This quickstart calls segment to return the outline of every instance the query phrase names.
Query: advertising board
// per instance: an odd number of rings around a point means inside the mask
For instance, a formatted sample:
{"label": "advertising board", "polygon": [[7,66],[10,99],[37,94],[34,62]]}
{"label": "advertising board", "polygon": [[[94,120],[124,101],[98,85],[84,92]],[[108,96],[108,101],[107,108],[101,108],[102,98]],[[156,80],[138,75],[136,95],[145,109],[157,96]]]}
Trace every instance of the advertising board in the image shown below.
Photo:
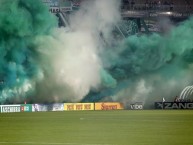
{"label": "advertising board", "polygon": [[2,113],[6,113],[17,112],[21,112],[21,110],[20,105],[2,105],[0,106],[1,110],[0,108],[1,112]]}
{"label": "advertising board", "polygon": [[0,105],[0,112],[3,113],[19,112],[32,112],[32,105],[30,104],[17,104],[13,105]]}
{"label": "advertising board", "polygon": [[55,104],[51,104],[49,105],[50,111],[63,111],[64,109],[64,104],[62,103],[53,103]]}
{"label": "advertising board", "polygon": [[193,109],[193,102],[155,102],[155,109]]}
{"label": "advertising board", "polygon": [[48,111],[48,105],[44,104],[32,104],[32,112],[39,112],[40,111],[41,112]]}
{"label": "advertising board", "polygon": [[122,103],[116,102],[102,102],[98,103],[95,103],[95,110],[120,110],[124,109],[124,107]]}
{"label": "advertising board", "polygon": [[70,111],[77,110],[75,111],[88,110],[94,110],[94,103],[65,103],[64,106],[64,110],[66,111]]}
{"label": "advertising board", "polygon": [[33,112],[37,112],[52,111],[63,111],[64,109],[64,104],[62,103],[56,103],[52,104],[32,104],[32,110]]}
{"label": "advertising board", "polygon": [[143,102],[136,102],[131,104],[130,105],[131,109],[134,110],[142,110],[143,108]]}
{"label": "advertising board", "polygon": [[21,111],[22,112],[32,112],[32,104],[22,104],[20,105]]}

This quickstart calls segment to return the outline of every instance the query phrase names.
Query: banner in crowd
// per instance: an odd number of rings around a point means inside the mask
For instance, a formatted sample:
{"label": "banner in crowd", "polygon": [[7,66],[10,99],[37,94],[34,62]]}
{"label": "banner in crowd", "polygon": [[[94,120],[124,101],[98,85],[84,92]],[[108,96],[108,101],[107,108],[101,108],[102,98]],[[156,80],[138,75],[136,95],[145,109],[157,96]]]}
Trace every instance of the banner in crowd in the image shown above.
{"label": "banner in crowd", "polygon": [[65,111],[80,110],[80,111],[83,110],[94,110],[94,103],[65,103],[64,105],[64,109]]}
{"label": "banner in crowd", "polygon": [[116,102],[103,102],[99,103],[95,103],[95,110],[120,110],[124,109],[124,107],[122,103]]}
{"label": "banner in crowd", "polygon": [[34,112],[38,112],[41,111],[39,112],[50,111],[63,111],[64,109],[64,104],[62,103],[56,103],[52,104],[32,104],[32,111]]}
{"label": "banner in crowd", "polygon": [[3,113],[19,112],[32,112],[32,105],[30,104],[20,104],[22,105],[18,104],[19,105],[15,104],[17,105],[0,105],[0,112]]}
{"label": "banner in crowd", "polygon": [[193,102],[155,102],[155,109],[193,109]]}

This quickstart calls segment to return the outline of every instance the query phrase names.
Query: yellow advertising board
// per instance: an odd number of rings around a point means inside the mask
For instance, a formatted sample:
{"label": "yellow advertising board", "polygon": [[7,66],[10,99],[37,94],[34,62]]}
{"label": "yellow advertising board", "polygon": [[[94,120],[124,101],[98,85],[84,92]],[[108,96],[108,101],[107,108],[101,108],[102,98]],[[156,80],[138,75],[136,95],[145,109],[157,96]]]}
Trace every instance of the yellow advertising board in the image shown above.
{"label": "yellow advertising board", "polygon": [[73,111],[76,110],[74,111],[88,110],[94,110],[94,103],[64,103],[64,110],[67,111]]}
{"label": "yellow advertising board", "polygon": [[98,103],[95,103],[95,110],[120,110],[124,109],[124,107],[122,103],[116,102],[102,102]]}

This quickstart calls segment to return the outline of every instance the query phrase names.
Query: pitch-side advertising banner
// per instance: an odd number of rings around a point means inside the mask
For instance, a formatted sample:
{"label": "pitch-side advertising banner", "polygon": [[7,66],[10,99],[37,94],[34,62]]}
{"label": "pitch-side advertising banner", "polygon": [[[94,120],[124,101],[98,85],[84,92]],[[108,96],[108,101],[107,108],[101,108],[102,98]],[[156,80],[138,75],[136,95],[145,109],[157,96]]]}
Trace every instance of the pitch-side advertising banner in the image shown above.
{"label": "pitch-side advertising banner", "polygon": [[62,103],[53,103],[55,104],[51,104],[50,107],[51,111],[64,111],[64,104]]}
{"label": "pitch-side advertising banner", "polygon": [[20,104],[22,105],[18,104],[16,105],[0,105],[0,112],[3,113],[19,112],[32,112],[32,105],[30,104]]}
{"label": "pitch-side advertising banner", "polygon": [[74,111],[74,110],[78,111],[79,109],[79,111],[84,110],[94,110],[94,103],[64,103],[64,110],[67,111]]}
{"label": "pitch-side advertising banner", "polygon": [[130,105],[131,109],[134,110],[142,110],[143,108],[143,102],[136,102],[131,104]]}
{"label": "pitch-side advertising banner", "polygon": [[193,102],[155,102],[155,109],[193,109]]}
{"label": "pitch-side advertising banner", "polygon": [[116,102],[103,102],[99,103],[95,103],[95,110],[120,110],[124,109],[124,107],[122,103]]}
{"label": "pitch-side advertising banner", "polygon": [[20,109],[21,111],[20,106],[21,105],[2,105],[0,106],[1,108],[1,113],[6,113],[17,112],[21,112]]}
{"label": "pitch-side advertising banner", "polygon": [[56,103],[52,104],[32,104],[32,110],[33,112],[37,112],[52,111],[63,111],[64,109],[64,104],[62,103]]}
{"label": "pitch-side advertising banner", "polygon": [[21,104],[20,108],[21,106],[21,112],[32,112],[32,104]]}
{"label": "pitch-side advertising banner", "polygon": [[37,112],[42,111],[45,112],[43,111],[48,111],[48,106],[44,104],[32,104],[32,112]]}

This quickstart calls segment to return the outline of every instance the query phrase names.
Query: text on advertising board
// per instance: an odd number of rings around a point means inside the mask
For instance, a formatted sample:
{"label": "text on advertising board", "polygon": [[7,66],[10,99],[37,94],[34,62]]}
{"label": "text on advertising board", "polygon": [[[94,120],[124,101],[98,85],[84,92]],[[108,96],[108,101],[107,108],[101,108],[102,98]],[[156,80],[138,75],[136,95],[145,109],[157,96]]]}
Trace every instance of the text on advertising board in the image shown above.
{"label": "text on advertising board", "polygon": [[1,108],[1,112],[4,113],[16,112],[20,112],[20,105],[9,105],[11,106],[6,105],[2,105]]}
{"label": "text on advertising board", "polygon": [[94,103],[65,103],[64,108],[64,110],[72,111],[73,110],[94,110]]}
{"label": "text on advertising board", "polygon": [[155,108],[158,109],[193,109],[193,102],[155,102]]}
{"label": "text on advertising board", "polygon": [[115,110],[124,109],[123,104],[122,103],[114,102],[110,103],[112,102],[103,102],[99,103],[95,103],[95,110]]}

